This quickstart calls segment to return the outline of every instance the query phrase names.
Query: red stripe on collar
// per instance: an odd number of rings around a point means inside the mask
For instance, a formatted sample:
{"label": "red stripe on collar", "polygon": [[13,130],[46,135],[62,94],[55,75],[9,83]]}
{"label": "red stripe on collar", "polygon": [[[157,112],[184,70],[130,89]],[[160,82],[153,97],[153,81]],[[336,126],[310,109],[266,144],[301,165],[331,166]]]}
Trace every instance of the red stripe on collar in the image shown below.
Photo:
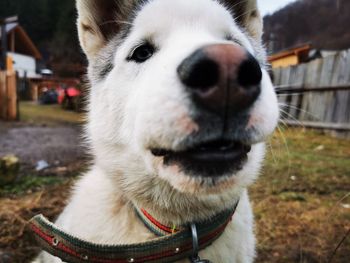
{"label": "red stripe on collar", "polygon": [[180,230],[175,227],[169,227],[162,224],[149,214],[145,209],[141,209],[142,214],[146,217],[143,219],[148,219],[147,221],[151,222],[154,226],[158,227],[159,229],[164,231],[169,234],[173,234],[179,231]]}

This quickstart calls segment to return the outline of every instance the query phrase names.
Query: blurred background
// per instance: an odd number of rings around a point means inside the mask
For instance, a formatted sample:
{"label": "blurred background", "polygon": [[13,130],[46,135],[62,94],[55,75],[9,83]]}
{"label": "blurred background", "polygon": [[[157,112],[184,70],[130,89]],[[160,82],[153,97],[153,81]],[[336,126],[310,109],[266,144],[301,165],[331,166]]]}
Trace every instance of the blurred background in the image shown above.
{"label": "blurred background", "polygon": [[[278,94],[282,118],[278,129],[268,142],[266,162],[260,178],[250,191],[255,212],[258,250],[257,262],[299,262],[303,263],[324,262],[350,263],[350,28],[350,0],[258,0],[264,17],[264,42],[269,54],[270,72]],[[73,183],[86,168],[90,158],[87,154],[80,136],[84,122],[84,97],[87,93],[83,83],[86,62],[78,43],[75,23],[76,13],[73,0],[0,0],[0,181],[0,262],[28,262],[39,251],[25,224],[35,214],[42,213],[54,220],[63,208]]]}

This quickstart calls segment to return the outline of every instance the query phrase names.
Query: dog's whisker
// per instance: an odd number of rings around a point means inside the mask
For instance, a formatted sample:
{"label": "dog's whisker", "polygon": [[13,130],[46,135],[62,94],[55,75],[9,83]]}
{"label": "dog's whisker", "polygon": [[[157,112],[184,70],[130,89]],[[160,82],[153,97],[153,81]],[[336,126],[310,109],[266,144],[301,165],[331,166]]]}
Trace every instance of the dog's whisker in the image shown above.
{"label": "dog's whisker", "polygon": [[231,7],[231,8],[235,8],[243,4],[248,2],[250,0],[242,0],[238,2]]}
{"label": "dog's whisker", "polygon": [[255,8],[251,8],[253,9],[250,9],[245,12],[244,12],[238,16],[234,18],[237,20],[238,20],[254,11],[258,10]]}
{"label": "dog's whisker", "polygon": [[296,96],[299,96],[304,94],[306,94],[302,92],[298,93],[296,92],[294,93],[285,93],[287,94],[281,93],[277,93],[277,96],[280,97]]}
{"label": "dog's whisker", "polygon": [[119,24],[134,25],[131,23],[126,21],[114,20],[108,20],[110,21],[106,21],[104,22],[99,24],[99,26],[107,25],[108,24]]}
{"label": "dog's whisker", "polygon": [[301,88],[303,84],[304,83],[295,83],[293,84],[287,84],[275,85],[273,86],[277,89],[282,88],[292,88],[290,87],[299,88],[297,87]]}
{"label": "dog's whisker", "polygon": [[294,106],[292,105],[284,104],[284,107],[291,108],[297,110],[306,114],[314,119],[318,121],[321,121],[321,119],[317,116],[314,114],[299,107]]}
{"label": "dog's whisker", "polygon": [[289,180],[291,168],[292,164],[291,159],[291,154],[289,149],[288,142],[282,130],[278,125],[277,128],[277,129],[282,139],[287,153],[288,159],[288,164],[287,177]]}
{"label": "dog's whisker", "polygon": [[330,263],[332,263],[334,258],[337,253],[339,249],[344,243],[346,240],[350,235],[350,229],[349,227],[346,233],[341,240],[337,245],[333,252],[332,253],[332,254],[327,262]]}
{"label": "dog's whisker", "polygon": [[[318,121],[321,121],[321,119],[317,116],[314,114],[313,114],[310,112],[298,107],[291,105],[289,105],[284,103],[280,103],[278,104],[284,108],[289,108],[294,109],[303,113],[304,113],[309,116]],[[290,116],[293,120],[298,121],[297,119],[290,114],[285,111],[282,112],[289,115],[288,116],[289,118]],[[281,107],[280,109],[282,110]]]}
{"label": "dog's whisker", "polygon": [[273,161],[275,165],[278,164],[275,153],[274,154],[274,150],[271,142],[272,138],[270,138],[267,142],[267,144],[270,150],[272,158],[273,158]]}
{"label": "dog's whisker", "polygon": [[278,105],[280,106],[279,109],[282,114],[283,115],[281,116],[286,115],[287,119],[286,117],[285,120],[287,121],[288,119],[287,118],[289,118],[299,123],[300,124],[302,123],[291,114],[285,110],[283,109],[287,106],[284,106],[280,104]]}
{"label": "dog's whisker", "polygon": [[350,192],[346,194],[335,203],[332,207],[328,214],[327,221],[331,221],[330,220],[333,216],[335,212],[335,209],[340,206],[341,203],[349,197],[350,197]]}
{"label": "dog's whisker", "polygon": [[284,128],[289,129],[289,126],[285,120],[286,119],[280,118],[279,123],[282,124]]}
{"label": "dog's whisker", "polygon": [[292,116],[288,116],[289,114],[287,113],[283,113],[287,116],[283,117],[281,117],[279,121],[279,122],[283,124],[283,125],[286,129],[290,129],[290,124],[289,126],[288,121],[290,121],[291,120],[296,122],[299,127],[300,125],[300,127],[305,129],[306,128],[304,124],[300,121]]}

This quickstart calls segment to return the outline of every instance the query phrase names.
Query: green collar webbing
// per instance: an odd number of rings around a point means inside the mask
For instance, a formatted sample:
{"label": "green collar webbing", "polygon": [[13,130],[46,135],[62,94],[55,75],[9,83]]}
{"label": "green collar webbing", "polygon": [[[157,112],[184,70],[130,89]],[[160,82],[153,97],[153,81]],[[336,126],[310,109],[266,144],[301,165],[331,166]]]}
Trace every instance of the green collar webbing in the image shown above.
{"label": "green collar webbing", "polygon": [[[177,261],[186,258],[192,258],[194,249],[194,243],[193,230],[191,233],[191,226],[183,227],[176,232],[142,243],[127,245],[105,245],[92,243],[73,236],[65,232],[50,222],[42,215],[39,215],[30,220],[30,226],[38,242],[43,249],[54,256],[59,257],[62,261],[72,263],[90,262],[95,263],[139,263],[143,262],[152,263],[168,263]],[[212,244],[218,238],[219,238],[232,218],[238,203],[233,209],[227,210],[215,216],[207,221],[200,222],[195,224],[197,231],[195,240],[198,244],[198,250],[202,250]],[[143,220],[146,226],[154,232],[152,228]]]}

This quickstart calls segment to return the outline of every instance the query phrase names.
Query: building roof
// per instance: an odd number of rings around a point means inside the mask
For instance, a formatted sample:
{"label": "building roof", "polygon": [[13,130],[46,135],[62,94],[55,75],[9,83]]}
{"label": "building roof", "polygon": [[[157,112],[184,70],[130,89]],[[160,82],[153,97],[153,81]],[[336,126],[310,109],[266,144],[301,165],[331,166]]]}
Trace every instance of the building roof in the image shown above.
{"label": "building roof", "polygon": [[[10,24],[6,24],[6,32],[9,33],[18,26],[18,23],[8,23]],[[1,32],[0,34],[1,36]]]}
{"label": "building roof", "polygon": [[308,43],[309,44],[305,44],[290,48],[276,53],[269,56],[268,60],[271,62],[279,59],[293,55],[298,55],[304,52],[309,51],[312,49],[312,45]]}
{"label": "building roof", "polygon": [[[16,45],[15,52],[18,53],[28,55],[33,57],[37,59],[41,59],[42,57],[41,53],[40,52],[35,45],[23,28],[17,23],[10,23],[5,25],[7,26],[5,27],[7,35],[11,35],[9,34],[13,32],[15,33],[15,47]],[[1,36],[1,29],[0,31],[0,38]]]}

